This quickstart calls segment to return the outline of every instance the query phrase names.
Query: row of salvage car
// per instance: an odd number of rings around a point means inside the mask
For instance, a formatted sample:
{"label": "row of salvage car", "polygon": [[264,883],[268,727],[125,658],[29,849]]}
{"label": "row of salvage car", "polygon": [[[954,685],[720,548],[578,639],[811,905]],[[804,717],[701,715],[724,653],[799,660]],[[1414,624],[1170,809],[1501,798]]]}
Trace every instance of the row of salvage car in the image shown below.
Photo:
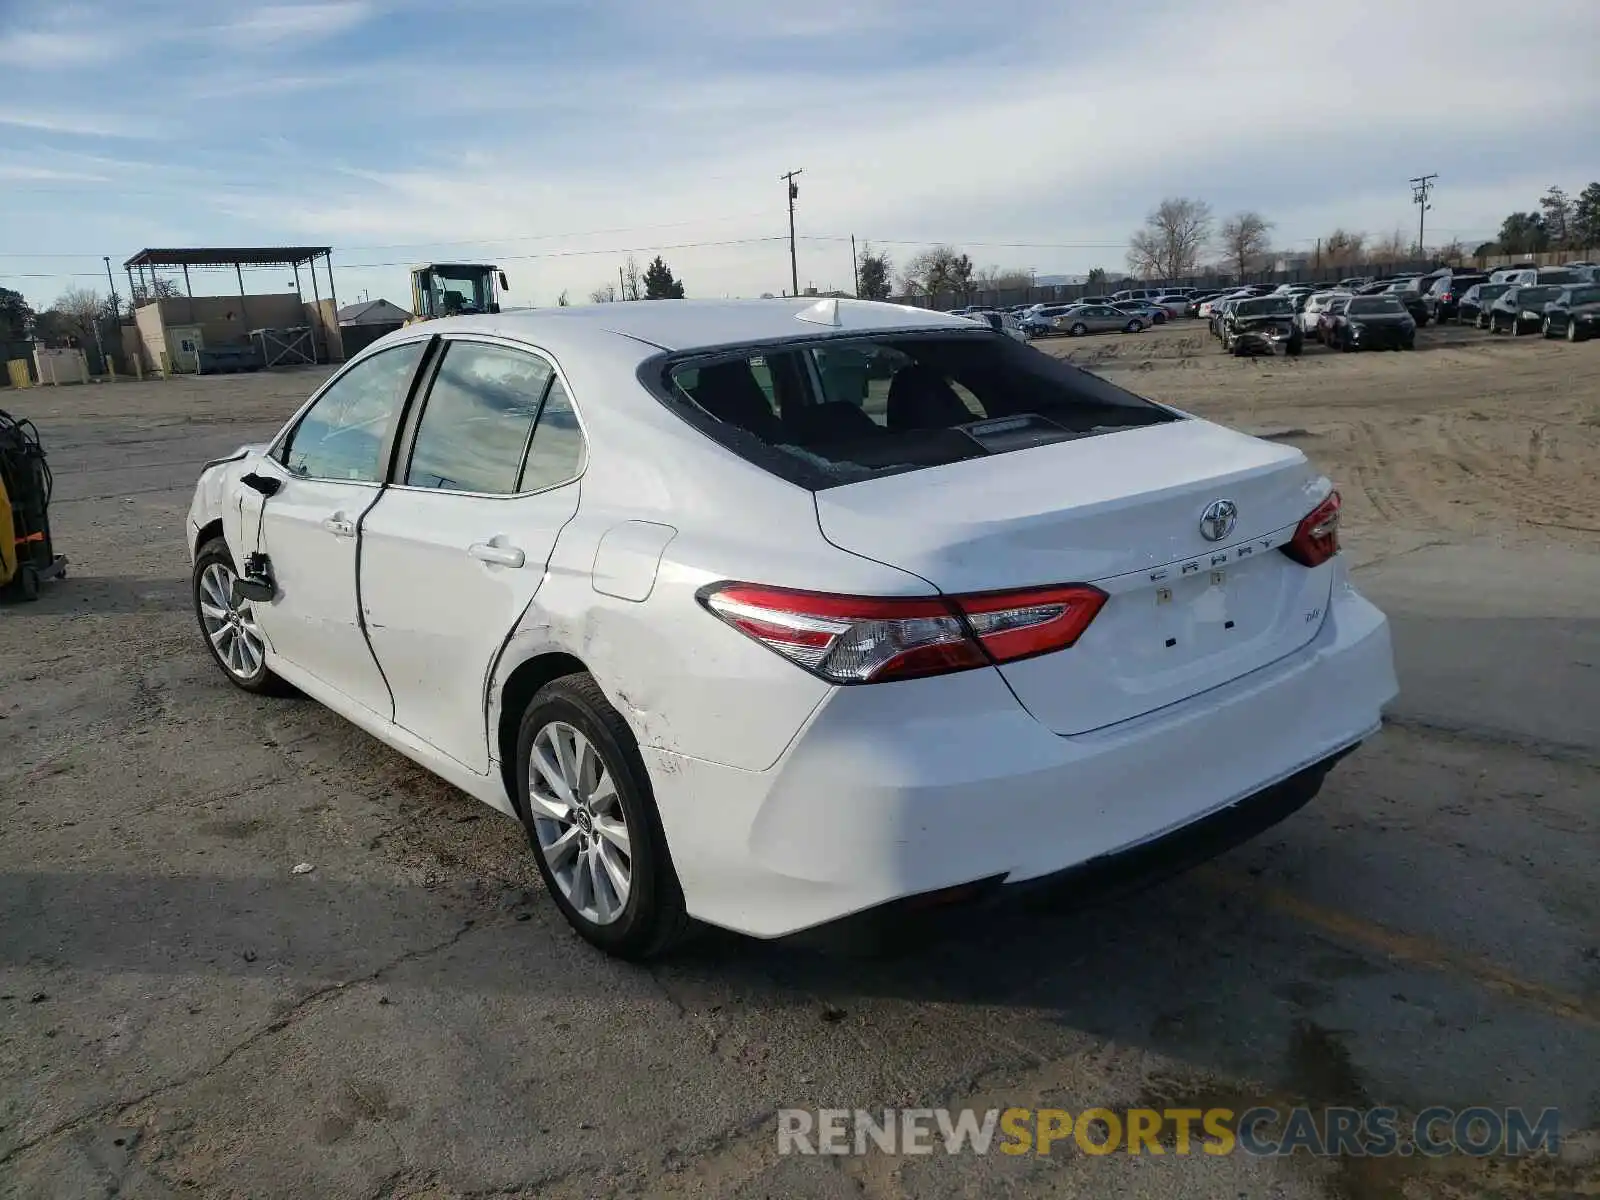
{"label": "row of salvage car", "polygon": [[1531,334],[1580,342],[1600,333],[1600,266],[1583,261],[1556,267],[1520,266],[1488,274],[1443,267],[1432,273],[1377,279],[1347,279],[1333,285],[1257,285],[1206,301],[1197,307],[1225,352],[1235,354],[1272,353],[1301,354],[1307,338],[1344,351],[1415,348],[1416,329],[1433,321],[1470,323],[1494,333]]}

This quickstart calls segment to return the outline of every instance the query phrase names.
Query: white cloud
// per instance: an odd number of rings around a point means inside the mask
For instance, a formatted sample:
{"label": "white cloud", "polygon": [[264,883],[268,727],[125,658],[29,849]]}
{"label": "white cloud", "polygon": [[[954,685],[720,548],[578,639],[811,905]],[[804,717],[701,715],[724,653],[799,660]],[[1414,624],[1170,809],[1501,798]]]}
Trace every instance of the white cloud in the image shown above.
{"label": "white cloud", "polygon": [[32,71],[81,66],[109,61],[116,55],[118,48],[115,40],[97,32],[77,32],[41,30],[15,32],[0,38],[0,66],[19,71]]}
{"label": "white cloud", "polygon": [[288,39],[311,39],[329,37],[354,27],[372,15],[372,6],[362,0],[337,0],[327,3],[292,4],[264,6],[222,26],[218,32],[227,41],[241,48],[251,48],[278,43]]}

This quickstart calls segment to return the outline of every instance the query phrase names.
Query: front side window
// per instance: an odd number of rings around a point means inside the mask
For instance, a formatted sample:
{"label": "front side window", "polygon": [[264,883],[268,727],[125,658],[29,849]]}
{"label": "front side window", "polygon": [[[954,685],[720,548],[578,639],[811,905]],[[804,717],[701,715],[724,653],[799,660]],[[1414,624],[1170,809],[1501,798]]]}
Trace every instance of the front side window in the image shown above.
{"label": "front side window", "polygon": [[505,347],[465,341],[450,342],[428,394],[403,482],[411,486],[500,495],[516,493],[525,449],[554,370],[543,358]]}
{"label": "front side window", "polygon": [[384,350],[352,366],[329,386],[307,410],[280,450],[279,461],[293,474],[308,478],[375,483],[383,477],[382,451],[390,423],[404,399],[427,343],[419,341]]}
{"label": "front side window", "polygon": [[[982,335],[887,334],[841,337],[669,360],[658,380],[661,397],[693,423],[734,452],[792,482],[814,489],[1182,418],[1099,378],[1009,339]],[[777,385],[771,400],[756,382],[751,364],[759,357]]]}

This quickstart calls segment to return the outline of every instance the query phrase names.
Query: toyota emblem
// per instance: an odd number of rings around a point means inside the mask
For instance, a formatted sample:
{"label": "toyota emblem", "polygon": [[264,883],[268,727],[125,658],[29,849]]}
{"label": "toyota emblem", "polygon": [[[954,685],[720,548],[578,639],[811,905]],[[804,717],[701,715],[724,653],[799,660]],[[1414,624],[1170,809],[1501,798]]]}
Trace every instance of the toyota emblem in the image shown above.
{"label": "toyota emblem", "polygon": [[1222,540],[1231,534],[1236,524],[1238,513],[1237,507],[1230,499],[1218,499],[1208,505],[1202,514],[1199,524],[1200,532],[1205,539],[1214,542]]}

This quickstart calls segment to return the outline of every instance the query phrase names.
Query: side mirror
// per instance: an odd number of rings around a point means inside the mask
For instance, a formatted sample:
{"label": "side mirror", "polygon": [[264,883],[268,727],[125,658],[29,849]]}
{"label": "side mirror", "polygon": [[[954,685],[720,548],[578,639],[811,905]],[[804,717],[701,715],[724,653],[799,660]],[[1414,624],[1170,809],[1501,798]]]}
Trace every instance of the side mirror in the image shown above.
{"label": "side mirror", "polygon": [[497,271],[500,289],[507,292],[510,290],[507,277],[504,271]]}
{"label": "side mirror", "polygon": [[278,479],[251,472],[240,477],[240,482],[265,497],[273,496],[281,489],[282,481]]}

